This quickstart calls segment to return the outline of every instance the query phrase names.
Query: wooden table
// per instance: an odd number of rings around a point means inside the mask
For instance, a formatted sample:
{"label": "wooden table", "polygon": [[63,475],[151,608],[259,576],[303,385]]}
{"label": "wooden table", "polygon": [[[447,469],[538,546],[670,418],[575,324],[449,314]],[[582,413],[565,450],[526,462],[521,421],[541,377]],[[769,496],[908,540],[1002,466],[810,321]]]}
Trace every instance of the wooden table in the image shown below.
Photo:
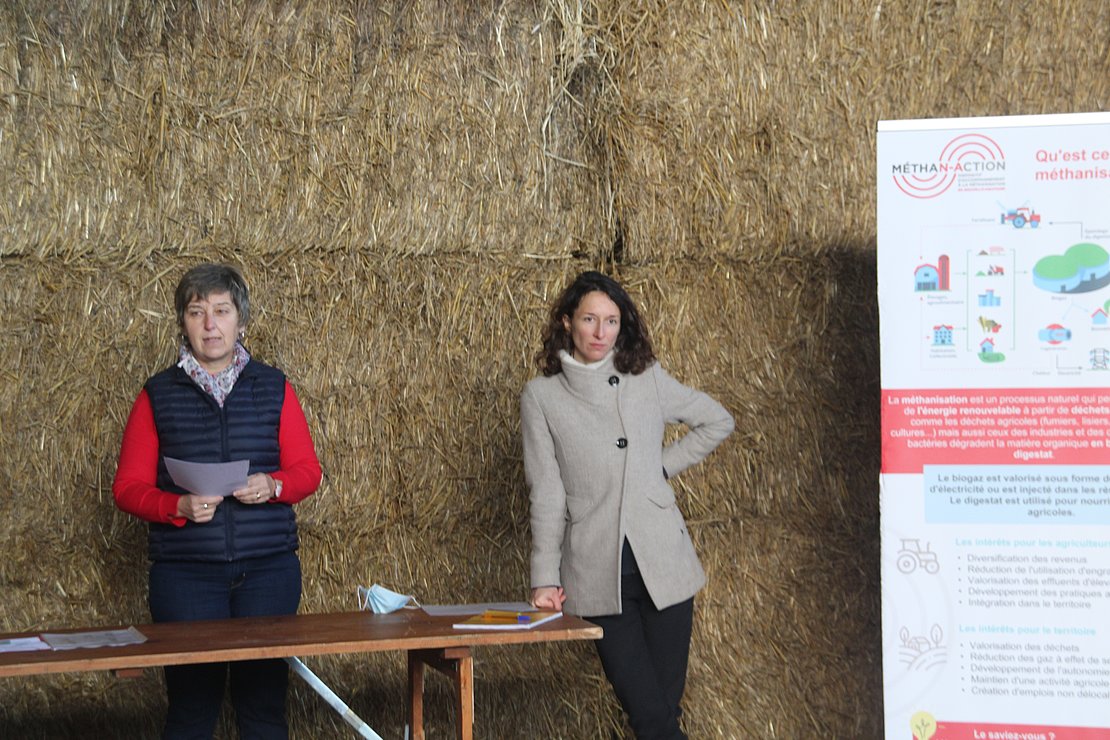
{"label": "wooden table", "polygon": [[[0,677],[67,672],[110,670],[124,676],[140,674],[147,667],[256,659],[403,650],[407,652],[409,700],[408,714],[412,740],[423,740],[423,688],[425,665],[441,671],[452,680],[459,719],[457,737],[466,740],[473,738],[473,647],[601,638],[602,628],[570,615],[525,631],[464,630],[452,628],[458,617],[431,617],[422,611],[408,609],[381,616],[367,611],[136,625],[147,639],[145,643],[121,647],[0,653]],[[40,633],[4,634],[0,638],[32,636]],[[43,630],[51,632],[79,632],[88,630]]]}

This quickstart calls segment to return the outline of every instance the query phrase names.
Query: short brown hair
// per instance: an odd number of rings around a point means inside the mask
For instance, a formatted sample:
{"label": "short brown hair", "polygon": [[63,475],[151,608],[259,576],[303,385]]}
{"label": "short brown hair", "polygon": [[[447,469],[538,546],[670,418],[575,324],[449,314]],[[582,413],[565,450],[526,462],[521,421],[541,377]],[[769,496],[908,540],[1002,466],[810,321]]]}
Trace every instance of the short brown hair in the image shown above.
{"label": "short brown hair", "polygon": [[184,313],[190,302],[199,299],[203,299],[213,293],[229,292],[239,315],[239,327],[246,326],[250,318],[250,303],[248,287],[241,273],[233,266],[205,263],[192,268],[183,275],[175,290],[175,309],[178,326],[184,328]]}

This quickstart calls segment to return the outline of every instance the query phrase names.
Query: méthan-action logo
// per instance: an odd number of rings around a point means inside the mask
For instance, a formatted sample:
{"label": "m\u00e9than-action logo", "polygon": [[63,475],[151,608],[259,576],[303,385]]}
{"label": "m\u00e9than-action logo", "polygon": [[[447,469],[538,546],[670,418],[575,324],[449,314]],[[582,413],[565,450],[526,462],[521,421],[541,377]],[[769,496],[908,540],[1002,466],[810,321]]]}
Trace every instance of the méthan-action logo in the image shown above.
{"label": "m\u00e9than-action logo", "polygon": [[912,162],[908,161],[894,164],[891,168],[894,183],[905,194],[917,199],[928,199],[937,197],[949,190],[956,182],[960,183],[958,190],[1000,190],[1004,188],[1005,159],[1003,151],[995,141],[985,135],[972,133],[955,137],[946,144],[935,161]]}

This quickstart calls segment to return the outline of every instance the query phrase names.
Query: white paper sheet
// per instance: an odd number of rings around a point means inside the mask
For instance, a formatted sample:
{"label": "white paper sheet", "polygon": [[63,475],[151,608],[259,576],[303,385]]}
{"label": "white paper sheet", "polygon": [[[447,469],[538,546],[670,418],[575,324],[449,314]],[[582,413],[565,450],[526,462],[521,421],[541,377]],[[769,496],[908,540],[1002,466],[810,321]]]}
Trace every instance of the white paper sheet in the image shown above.
{"label": "white paper sheet", "polygon": [[45,650],[49,649],[49,645],[43,642],[38,636],[31,637],[0,639],[0,653],[32,651]]}
{"label": "white paper sheet", "polygon": [[493,602],[489,603],[440,605],[426,605],[422,607],[429,616],[468,616],[480,614],[487,610],[510,611],[526,612],[535,610],[528,602]]}
{"label": "white paper sheet", "polygon": [[63,650],[82,648],[113,647],[144,643],[147,638],[139,630],[132,626],[124,629],[80,632],[70,633],[44,633],[40,636],[52,650]]}
{"label": "white paper sheet", "polygon": [[185,461],[165,456],[165,463],[168,471],[175,484],[194,494],[208,496],[229,496],[235,491],[245,487],[249,470],[249,460],[243,460],[224,463],[201,463]]}

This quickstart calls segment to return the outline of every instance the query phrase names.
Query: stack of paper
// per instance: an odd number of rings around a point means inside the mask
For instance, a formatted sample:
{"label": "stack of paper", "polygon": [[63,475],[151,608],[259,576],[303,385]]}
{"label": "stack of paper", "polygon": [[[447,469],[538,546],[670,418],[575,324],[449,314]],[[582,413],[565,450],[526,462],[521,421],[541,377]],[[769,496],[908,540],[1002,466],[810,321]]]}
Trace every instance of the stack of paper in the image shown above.
{"label": "stack of paper", "polygon": [[519,630],[532,628],[563,616],[561,611],[509,611],[489,609],[453,625],[455,629],[467,629]]}

